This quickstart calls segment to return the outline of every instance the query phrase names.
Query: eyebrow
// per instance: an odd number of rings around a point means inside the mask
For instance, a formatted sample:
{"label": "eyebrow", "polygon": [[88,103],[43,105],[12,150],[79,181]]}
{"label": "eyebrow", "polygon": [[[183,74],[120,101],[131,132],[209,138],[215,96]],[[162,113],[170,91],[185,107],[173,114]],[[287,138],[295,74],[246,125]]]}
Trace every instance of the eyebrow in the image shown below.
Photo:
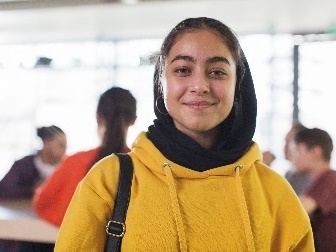
{"label": "eyebrow", "polygon": [[229,61],[226,57],[218,56],[214,56],[216,57],[212,57],[207,59],[207,63],[210,63],[223,62],[229,65],[230,67],[231,65]]}
{"label": "eyebrow", "polygon": [[[231,66],[230,62],[229,61],[226,57],[218,56],[214,56],[216,57],[211,57],[206,60],[206,63],[210,63],[210,64],[218,62],[223,62]],[[181,60],[189,61],[195,63],[196,61],[196,59],[191,56],[187,55],[178,55],[174,57],[170,63],[173,63],[174,61]]]}
{"label": "eyebrow", "polygon": [[174,57],[170,63],[173,63],[174,61],[181,60],[189,61],[194,63],[196,62],[196,58],[195,60],[192,56],[186,55],[178,55]]}

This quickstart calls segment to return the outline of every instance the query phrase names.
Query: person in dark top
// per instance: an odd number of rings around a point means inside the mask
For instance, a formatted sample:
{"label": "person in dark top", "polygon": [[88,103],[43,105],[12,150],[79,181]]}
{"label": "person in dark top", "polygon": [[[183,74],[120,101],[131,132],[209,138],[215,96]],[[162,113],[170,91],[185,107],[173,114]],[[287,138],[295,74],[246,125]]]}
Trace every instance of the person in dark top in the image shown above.
{"label": "person in dark top", "polygon": [[[54,125],[49,126],[45,126],[37,128],[37,135],[42,141],[42,148],[34,154],[26,156],[14,162],[14,163],[8,172],[0,182],[0,200],[17,199],[30,199],[33,197],[35,190],[45,179],[49,177],[54,170],[65,156],[67,144],[67,140],[66,135],[62,129]],[[0,252],[25,251],[25,252],[34,251],[48,251],[46,248],[50,245],[36,243],[35,248],[38,246],[39,250],[31,250],[27,249],[26,242],[17,242],[6,240],[0,240]]]}
{"label": "person in dark top", "polygon": [[14,162],[14,163],[8,172],[0,182],[0,199],[27,198],[31,198],[34,194],[35,188],[48,177],[54,170],[54,169],[60,162],[65,155],[67,143],[66,136],[62,129],[54,125],[46,127],[41,127],[37,129],[37,135],[42,141],[42,148],[34,154],[26,156]]}

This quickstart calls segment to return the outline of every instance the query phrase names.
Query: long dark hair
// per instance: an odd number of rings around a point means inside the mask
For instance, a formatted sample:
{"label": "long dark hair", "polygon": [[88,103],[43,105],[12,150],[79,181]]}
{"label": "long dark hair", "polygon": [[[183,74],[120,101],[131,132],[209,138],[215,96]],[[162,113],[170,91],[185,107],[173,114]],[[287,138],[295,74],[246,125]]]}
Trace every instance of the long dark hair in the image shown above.
{"label": "long dark hair", "polygon": [[125,125],[129,126],[135,121],[136,117],[136,100],[130,92],[131,91],[118,87],[112,87],[103,93],[100,97],[97,108],[97,116],[101,117],[106,123],[106,130],[102,142],[98,156],[95,162],[113,153],[125,152],[126,132],[124,133]]}

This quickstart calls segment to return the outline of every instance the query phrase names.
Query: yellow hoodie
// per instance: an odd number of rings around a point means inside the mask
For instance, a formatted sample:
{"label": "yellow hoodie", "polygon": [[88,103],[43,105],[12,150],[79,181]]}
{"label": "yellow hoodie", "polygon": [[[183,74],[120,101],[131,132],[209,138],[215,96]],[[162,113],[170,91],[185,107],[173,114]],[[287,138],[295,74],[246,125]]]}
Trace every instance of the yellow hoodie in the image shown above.
{"label": "yellow hoodie", "polygon": [[[126,233],[123,239],[121,250],[129,252],[138,251],[168,252],[173,251],[282,251],[298,251],[307,252],[314,251],[313,237],[309,220],[296,195],[286,180],[261,162],[261,153],[256,143],[253,143],[247,153],[235,163],[202,172],[197,172],[167,160],[142,132],[133,145],[131,155],[134,166],[134,173],[131,192],[131,197],[126,220]],[[112,155],[97,163],[78,186],[62,224],[54,251],[65,252],[83,251],[87,252],[104,251],[106,236],[105,226],[111,217],[118,181],[119,165],[117,156]]]}

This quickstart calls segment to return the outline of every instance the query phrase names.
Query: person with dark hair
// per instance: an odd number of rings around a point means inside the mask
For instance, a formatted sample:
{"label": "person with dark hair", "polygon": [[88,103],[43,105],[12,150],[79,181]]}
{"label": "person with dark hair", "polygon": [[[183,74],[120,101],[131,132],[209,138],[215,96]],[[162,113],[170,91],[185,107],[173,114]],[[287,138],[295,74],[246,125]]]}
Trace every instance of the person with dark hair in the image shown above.
{"label": "person with dark hair", "polygon": [[291,166],[285,174],[285,177],[291,185],[297,195],[301,195],[309,185],[310,183],[310,179],[308,174],[304,171],[297,170],[296,167],[292,161],[292,149],[293,149],[292,145],[293,145],[296,134],[302,130],[307,129],[303,124],[299,123],[294,123],[291,128],[288,132],[285,139],[285,144],[284,149],[285,159],[288,160],[291,164]]}
{"label": "person with dark hair", "polygon": [[[42,148],[35,153],[24,157],[14,162],[14,163],[8,172],[0,182],[0,200],[32,199],[32,198],[37,187],[48,178],[66,155],[67,140],[66,135],[61,128],[54,125],[49,126],[45,126],[37,128],[37,136],[42,140]],[[25,251],[25,242],[17,242],[4,240],[0,240],[0,252]]]}
{"label": "person with dark hair", "polygon": [[[304,172],[298,172],[293,164],[291,160],[292,152],[292,147],[296,133],[301,130],[307,128],[299,122],[294,122],[291,127],[287,133],[285,138],[284,153],[285,159],[290,162],[290,168],[285,172],[285,177],[291,185],[297,195],[300,195],[308,186],[310,182],[309,176]],[[263,151],[263,161],[266,165],[270,166],[275,159],[275,155],[270,151]]]}
{"label": "person with dark hair", "polygon": [[14,162],[14,163],[8,172],[0,182],[0,199],[27,198],[33,197],[36,187],[50,176],[50,175],[65,156],[67,143],[66,136],[62,129],[54,125],[46,127],[41,127],[37,129],[37,135],[42,141],[42,148],[34,154],[26,156]]}
{"label": "person with dark hair", "polygon": [[309,186],[300,197],[301,202],[309,215],[311,220],[315,240],[316,250],[318,252],[335,252],[336,244],[336,171],[331,168],[330,164],[331,158],[331,154],[333,150],[333,144],[332,139],[326,131],[318,128],[314,128],[312,129],[304,129],[297,133],[294,140],[295,142],[295,150],[293,153],[293,161],[297,170],[306,172],[309,176],[311,180],[311,184]]}
{"label": "person with dark hair", "polygon": [[34,209],[38,216],[57,226],[60,226],[66,211],[77,185],[89,171],[94,164],[104,157],[114,153],[128,152],[131,150],[127,147],[126,140],[129,127],[135,123],[136,117],[136,100],[130,92],[131,91],[118,87],[112,87],[103,93],[99,99],[96,112],[96,117],[98,128],[98,132],[100,139],[100,146],[87,151],[81,151],[66,158],[44,184],[37,189],[34,198],[33,205]]}
{"label": "person with dark hair", "polygon": [[[252,140],[256,125],[257,103],[254,86],[249,67],[237,38],[232,30],[218,20],[204,17],[186,19],[175,26],[164,40],[155,65],[154,78],[154,107],[156,118],[146,132],[141,132],[132,146],[132,151],[127,155],[132,159],[133,167],[131,189],[128,201],[128,208],[125,222],[111,222],[119,225],[109,226],[115,204],[121,198],[116,198],[119,172],[124,170],[126,166],[119,166],[118,155],[110,155],[95,165],[77,187],[59,231],[54,251],[104,251],[108,235],[116,235],[120,237],[114,251],[197,251],[314,251],[313,238],[308,216],[302,207],[299,200],[284,177],[277,173],[261,162],[262,156],[257,144]],[[123,227],[121,234],[115,234],[112,230],[117,227]]]}

